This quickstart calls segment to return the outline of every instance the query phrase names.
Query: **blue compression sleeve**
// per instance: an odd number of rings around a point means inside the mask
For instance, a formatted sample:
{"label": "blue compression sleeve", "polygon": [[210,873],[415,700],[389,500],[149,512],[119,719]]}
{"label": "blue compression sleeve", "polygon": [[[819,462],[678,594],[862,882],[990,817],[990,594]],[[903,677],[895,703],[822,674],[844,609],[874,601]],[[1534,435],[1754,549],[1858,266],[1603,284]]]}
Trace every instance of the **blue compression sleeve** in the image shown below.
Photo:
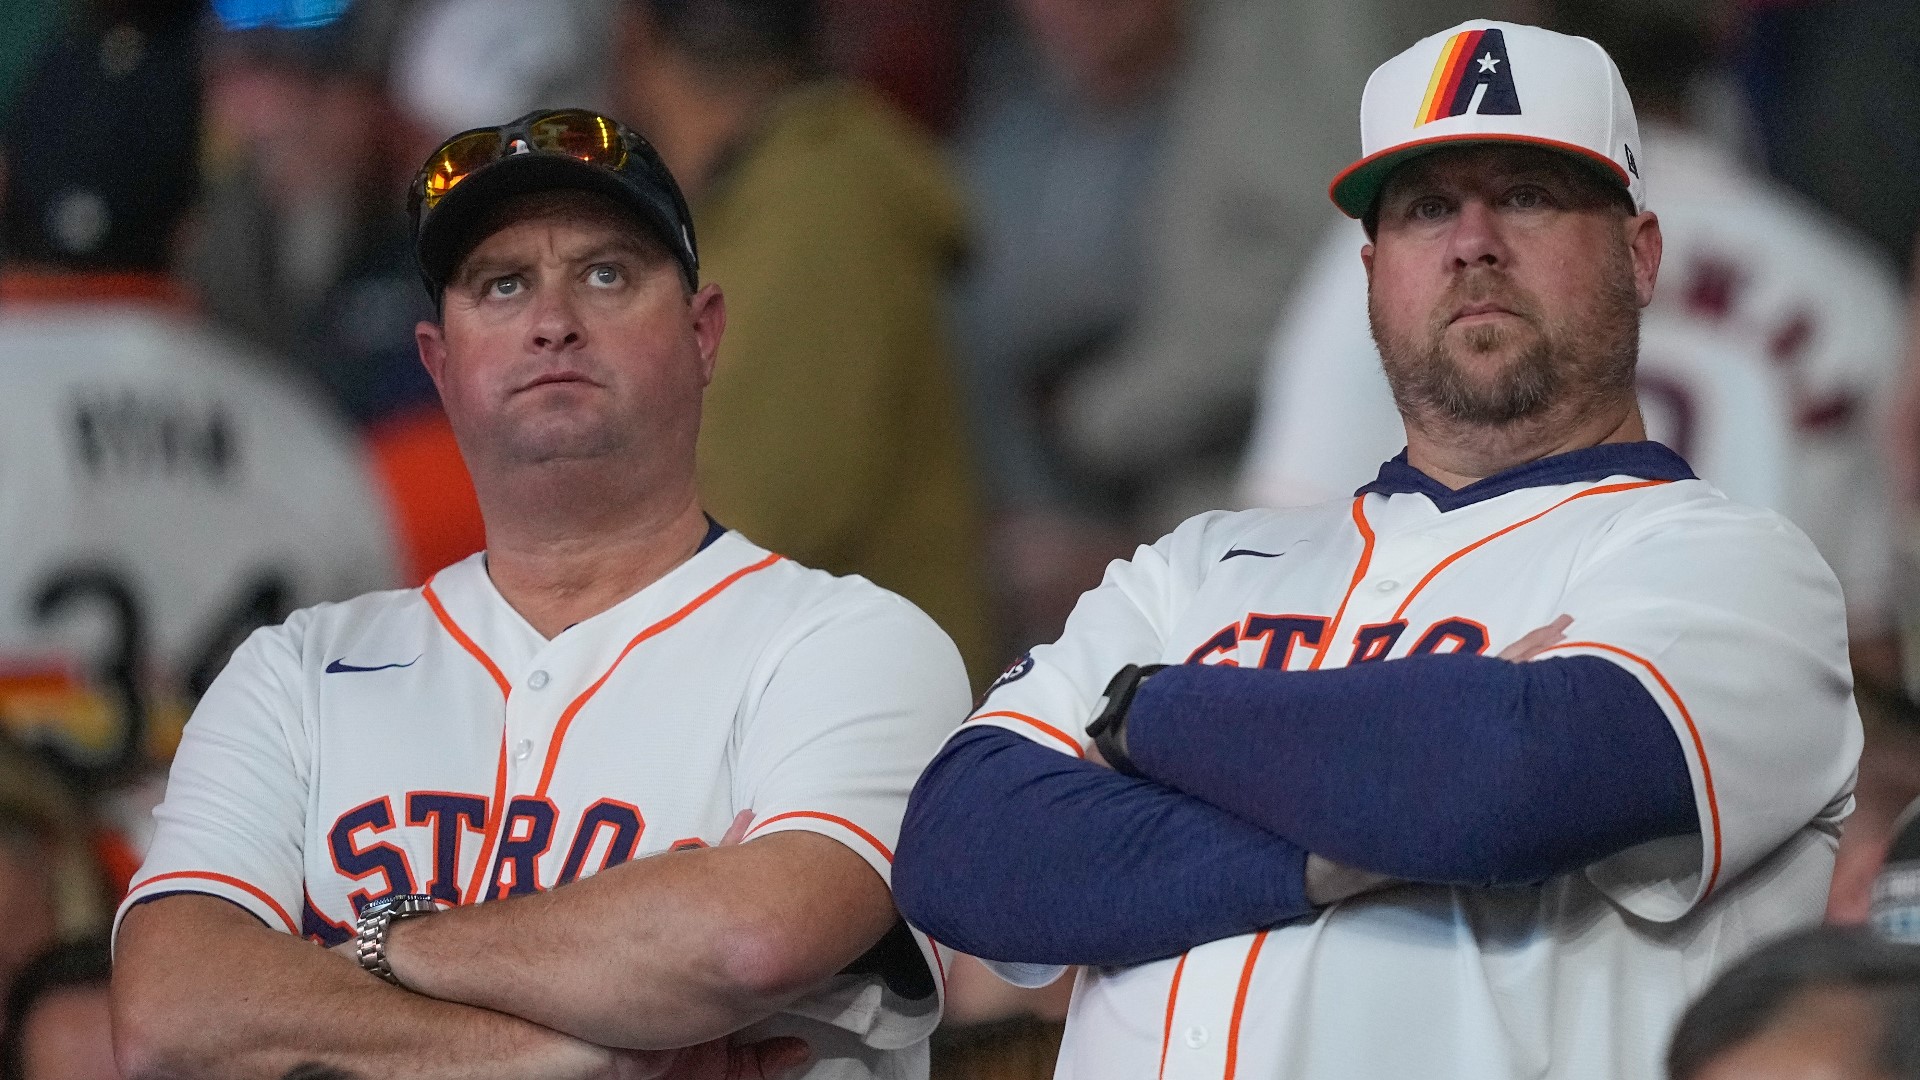
{"label": "blue compression sleeve", "polygon": [[1127,965],[1174,955],[1201,944],[1279,924],[1314,911],[1304,898],[1304,850],[1209,805],[1156,783],[1128,777],[1044,747],[1004,729],[983,726],[957,735],[929,766],[911,795],[891,872],[895,899],[906,919],[942,943],[983,958],[1046,964]]}
{"label": "blue compression sleeve", "polygon": [[1491,657],[1457,654],[1415,657],[1319,671],[1295,672],[1188,665],[1163,670],[1143,684],[1127,716],[1127,750],[1140,771],[1337,862],[1411,881],[1477,885],[1530,883],[1585,865],[1643,842],[1698,829],[1691,777],[1679,739],[1655,700],[1629,672],[1602,658],[1585,656],[1514,663]]}

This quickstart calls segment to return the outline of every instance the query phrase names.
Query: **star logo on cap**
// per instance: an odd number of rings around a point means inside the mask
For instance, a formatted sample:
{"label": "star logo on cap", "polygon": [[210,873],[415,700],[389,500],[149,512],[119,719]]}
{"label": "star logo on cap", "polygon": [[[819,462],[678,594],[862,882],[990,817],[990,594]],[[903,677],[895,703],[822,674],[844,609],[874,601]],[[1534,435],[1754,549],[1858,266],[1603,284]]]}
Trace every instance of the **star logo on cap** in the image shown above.
{"label": "star logo on cap", "polygon": [[1486,55],[1477,60],[1480,73],[1495,73],[1501,61],[1490,52]]}

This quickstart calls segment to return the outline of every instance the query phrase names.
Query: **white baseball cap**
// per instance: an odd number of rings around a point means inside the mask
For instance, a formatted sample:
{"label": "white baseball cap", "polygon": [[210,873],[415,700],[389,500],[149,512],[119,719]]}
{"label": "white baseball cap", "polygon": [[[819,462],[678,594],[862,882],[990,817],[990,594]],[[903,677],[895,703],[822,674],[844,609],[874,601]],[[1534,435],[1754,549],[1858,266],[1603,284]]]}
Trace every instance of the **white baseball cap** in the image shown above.
{"label": "white baseball cap", "polygon": [[1333,200],[1349,217],[1360,218],[1371,208],[1390,172],[1431,150],[1464,143],[1523,143],[1566,152],[1622,186],[1638,211],[1645,210],[1645,185],[1641,175],[1639,134],[1631,101],[1613,59],[1594,41],[1526,25],[1476,20],[1424,39],[1375,69],[1366,86],[1361,107],[1362,158],[1336,177],[1329,190]]}

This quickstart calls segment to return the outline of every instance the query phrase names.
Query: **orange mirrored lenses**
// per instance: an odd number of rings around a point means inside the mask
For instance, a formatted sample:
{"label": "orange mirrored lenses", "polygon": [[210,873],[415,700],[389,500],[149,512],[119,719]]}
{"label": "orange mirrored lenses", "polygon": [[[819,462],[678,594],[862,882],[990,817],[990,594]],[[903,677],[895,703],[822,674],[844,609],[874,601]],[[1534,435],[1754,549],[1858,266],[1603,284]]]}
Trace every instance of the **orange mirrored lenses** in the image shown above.
{"label": "orange mirrored lenses", "polygon": [[563,111],[547,115],[534,122],[530,128],[531,141],[535,150],[565,154],[587,162],[616,169],[625,164],[625,146],[613,121],[595,114],[581,111]]}
{"label": "orange mirrored lenses", "polygon": [[475,171],[499,159],[501,155],[501,136],[494,129],[467,133],[449,141],[431,158],[423,172],[422,199],[425,207],[431,208],[451,190]]}
{"label": "orange mirrored lenses", "polygon": [[[531,124],[528,135],[532,150],[562,154],[612,169],[619,169],[626,164],[626,147],[614,122],[597,114],[573,109],[547,114]],[[429,209],[468,176],[505,156],[507,147],[498,128],[465,133],[448,141],[429,161],[423,173],[421,195],[424,207]]]}

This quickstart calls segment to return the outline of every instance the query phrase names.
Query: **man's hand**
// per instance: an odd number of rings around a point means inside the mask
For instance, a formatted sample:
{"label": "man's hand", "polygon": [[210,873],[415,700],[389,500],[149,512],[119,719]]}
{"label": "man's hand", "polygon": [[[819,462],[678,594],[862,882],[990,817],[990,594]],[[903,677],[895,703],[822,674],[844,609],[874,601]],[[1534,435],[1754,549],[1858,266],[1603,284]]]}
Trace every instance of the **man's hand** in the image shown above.
{"label": "man's hand", "polygon": [[1564,641],[1566,628],[1573,622],[1571,616],[1561,615],[1545,626],[1536,629],[1521,637],[1497,654],[1499,659],[1517,663],[1529,661],[1547,649]]}

